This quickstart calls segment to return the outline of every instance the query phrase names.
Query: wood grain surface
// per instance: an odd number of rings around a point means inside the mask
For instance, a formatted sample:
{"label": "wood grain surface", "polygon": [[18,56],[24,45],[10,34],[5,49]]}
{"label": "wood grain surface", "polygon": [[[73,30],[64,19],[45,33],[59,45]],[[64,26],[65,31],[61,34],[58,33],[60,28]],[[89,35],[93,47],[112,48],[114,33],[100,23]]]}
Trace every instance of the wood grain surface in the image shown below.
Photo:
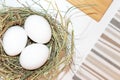
{"label": "wood grain surface", "polygon": [[103,16],[108,8],[112,2],[112,0],[66,0],[69,2],[74,5],[74,6],[78,8],[85,13],[95,20],[97,21],[101,21],[100,20]]}

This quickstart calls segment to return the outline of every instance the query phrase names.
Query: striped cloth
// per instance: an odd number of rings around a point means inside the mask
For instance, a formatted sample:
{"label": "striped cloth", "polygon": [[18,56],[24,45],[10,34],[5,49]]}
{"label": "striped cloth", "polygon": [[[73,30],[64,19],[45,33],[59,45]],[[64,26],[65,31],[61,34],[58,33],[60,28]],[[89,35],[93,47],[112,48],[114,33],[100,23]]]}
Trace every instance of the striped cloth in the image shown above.
{"label": "striped cloth", "polygon": [[114,17],[109,24],[105,31],[100,38],[94,47],[91,51],[90,53],[83,64],[82,64],[81,68],[73,78],[73,80],[120,80],[120,10],[118,10],[118,11]]}

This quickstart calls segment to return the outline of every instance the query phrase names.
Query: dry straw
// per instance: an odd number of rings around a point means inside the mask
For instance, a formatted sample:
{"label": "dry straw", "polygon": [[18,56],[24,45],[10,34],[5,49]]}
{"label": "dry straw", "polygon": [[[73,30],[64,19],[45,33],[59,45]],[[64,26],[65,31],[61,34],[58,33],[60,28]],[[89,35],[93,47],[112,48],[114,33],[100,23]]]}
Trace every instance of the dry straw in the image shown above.
{"label": "dry straw", "polygon": [[[48,13],[47,12],[43,7],[42,10],[36,11],[34,11],[29,8],[24,6],[24,7],[19,8],[5,7],[0,11],[0,38],[2,41],[2,38],[5,32],[8,28],[12,26],[17,25],[23,26],[25,19],[30,15],[36,14],[42,16],[47,19],[50,25],[51,25],[52,33],[52,38],[49,43],[45,44],[49,47],[51,54],[49,58],[45,64],[41,67],[38,69],[31,71],[26,70],[21,67],[19,63],[19,55],[15,57],[11,57],[5,54],[4,49],[3,51],[2,43],[0,43],[0,77],[4,80],[52,80],[56,79],[59,73],[64,70],[66,66],[70,66],[69,65],[72,61],[72,56],[74,52],[73,32],[72,32],[71,36],[68,32],[68,26],[70,22],[69,20],[64,20],[61,15],[59,10],[58,9],[55,17],[53,17]],[[61,22],[58,22],[56,18],[57,18],[58,15],[61,16]],[[28,44],[34,43],[30,40],[29,39]],[[40,7],[42,6],[40,5],[39,5]],[[63,65],[62,66],[62,67],[59,66]],[[67,37],[69,36],[70,38]],[[68,45],[69,43],[69,47]]]}

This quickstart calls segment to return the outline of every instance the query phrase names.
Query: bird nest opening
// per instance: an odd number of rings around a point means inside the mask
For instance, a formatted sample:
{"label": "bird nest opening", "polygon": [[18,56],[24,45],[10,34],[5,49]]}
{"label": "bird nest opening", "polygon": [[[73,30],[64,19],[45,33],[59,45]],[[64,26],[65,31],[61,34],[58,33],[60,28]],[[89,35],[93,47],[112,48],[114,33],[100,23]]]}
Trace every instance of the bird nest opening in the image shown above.
{"label": "bird nest opening", "polygon": [[[3,77],[3,80],[8,80],[6,79],[15,80],[44,80],[48,79],[52,80],[56,78],[62,70],[72,62],[72,56],[74,52],[74,48],[73,33],[73,31],[71,35],[68,31],[68,26],[70,22],[69,20],[65,20],[65,22],[64,23],[60,22],[54,17],[49,14],[49,13],[31,10],[32,9],[25,7],[27,8],[21,7],[23,8],[13,8],[9,7],[9,8],[4,9],[0,11],[0,37],[1,41],[0,46],[0,74],[2,79]],[[17,56],[10,56],[6,55],[6,54],[3,48],[2,44],[2,40],[3,36],[6,31],[7,30],[12,26],[17,26],[15,25],[23,26],[26,19],[26,18],[31,15],[38,15],[42,16],[49,22],[51,29],[52,33],[52,37],[50,41],[47,43],[46,44],[50,50],[50,55],[47,61],[44,65],[37,69],[33,70],[30,71],[23,68],[21,66],[19,62],[19,55]],[[27,42],[27,46],[28,45],[33,43],[33,41],[29,39]],[[11,44],[10,46],[12,46]],[[62,64],[62,68],[61,66]]]}

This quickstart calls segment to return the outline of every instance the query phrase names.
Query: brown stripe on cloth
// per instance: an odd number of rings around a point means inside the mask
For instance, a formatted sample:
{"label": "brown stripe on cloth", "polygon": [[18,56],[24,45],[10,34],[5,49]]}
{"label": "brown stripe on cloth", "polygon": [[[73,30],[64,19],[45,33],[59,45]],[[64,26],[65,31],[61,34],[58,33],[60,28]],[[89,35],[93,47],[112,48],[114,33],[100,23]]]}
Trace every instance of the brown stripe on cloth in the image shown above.
{"label": "brown stripe on cloth", "polygon": [[106,78],[97,72],[89,66],[88,65],[83,63],[84,66],[82,66],[84,70],[86,68],[84,68],[85,66],[88,70],[87,71],[92,74],[99,79],[106,79]]}
{"label": "brown stripe on cloth", "polygon": [[81,69],[77,71],[77,73],[73,78],[73,80],[120,80],[120,10],[118,10],[118,11],[114,17],[108,25],[108,26],[96,44],[93,48],[90,53],[87,57],[85,61],[83,63],[80,68]]}
{"label": "brown stripe on cloth", "polygon": [[120,70],[120,66],[114,63],[110,60],[105,57],[95,50],[92,49],[93,54],[94,53],[98,56],[105,60],[105,61],[109,63],[115,67],[119,70]]}
{"label": "brown stripe on cloth", "polygon": [[120,28],[119,30],[118,28],[113,26],[114,25],[109,24],[110,27],[119,32],[120,32]]}
{"label": "brown stripe on cloth", "polygon": [[80,78],[75,75],[74,77],[73,75],[73,79],[76,80],[82,80]]}
{"label": "brown stripe on cloth", "polygon": [[118,14],[116,14],[116,17],[120,19],[120,15]]}
{"label": "brown stripe on cloth", "polygon": [[119,22],[115,19],[113,18],[111,21],[111,23],[115,26],[120,29],[120,22]]}
{"label": "brown stripe on cloth", "polygon": [[116,42],[107,36],[108,35],[103,34],[101,37],[106,39],[108,41],[114,44],[115,46],[120,47],[120,45]]}
{"label": "brown stripe on cloth", "polygon": [[108,44],[101,40],[99,40],[99,41],[112,49],[113,49],[120,53],[120,50],[117,49],[112,46],[113,45]]}

